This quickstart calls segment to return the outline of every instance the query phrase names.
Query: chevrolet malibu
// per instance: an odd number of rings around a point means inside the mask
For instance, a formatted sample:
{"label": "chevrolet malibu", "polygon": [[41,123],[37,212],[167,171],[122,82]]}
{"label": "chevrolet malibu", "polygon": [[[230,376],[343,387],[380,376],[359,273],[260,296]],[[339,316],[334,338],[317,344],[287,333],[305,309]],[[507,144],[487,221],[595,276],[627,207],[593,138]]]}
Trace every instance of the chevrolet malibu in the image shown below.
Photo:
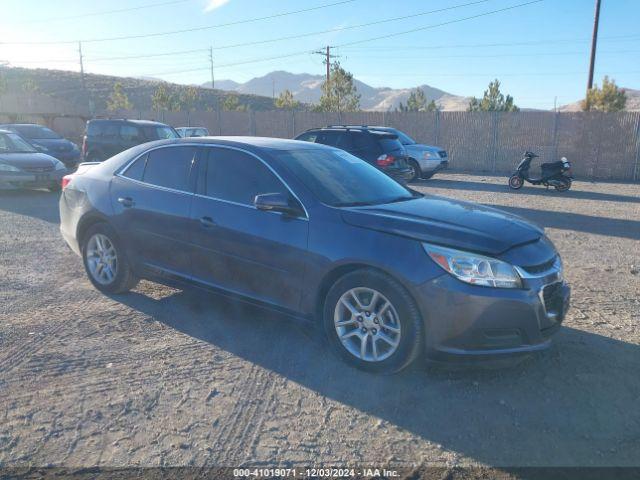
{"label": "chevrolet malibu", "polygon": [[561,324],[569,305],[569,286],[564,282],[559,254],[541,229],[518,217],[479,205],[416,192],[397,183],[373,166],[339,149],[306,142],[266,138],[214,137],[165,140],[137,146],[65,179],[66,185],[60,198],[61,232],[72,249],[82,257],[88,277],[96,288],[108,294],[127,292],[142,278],[178,287],[193,285],[319,323],[336,353],[355,366],[372,372],[389,373],[401,370],[419,357],[441,360],[498,358],[545,349]]}

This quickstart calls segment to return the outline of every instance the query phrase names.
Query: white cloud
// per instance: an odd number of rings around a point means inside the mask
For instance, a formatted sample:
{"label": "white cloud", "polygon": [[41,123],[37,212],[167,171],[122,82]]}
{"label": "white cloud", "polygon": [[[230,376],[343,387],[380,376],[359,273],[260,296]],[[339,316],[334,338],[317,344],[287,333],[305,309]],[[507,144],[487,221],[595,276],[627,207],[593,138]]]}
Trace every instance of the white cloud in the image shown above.
{"label": "white cloud", "polygon": [[221,7],[229,2],[229,0],[209,0],[207,5],[205,8],[205,12],[213,11],[214,10],[220,7]]}

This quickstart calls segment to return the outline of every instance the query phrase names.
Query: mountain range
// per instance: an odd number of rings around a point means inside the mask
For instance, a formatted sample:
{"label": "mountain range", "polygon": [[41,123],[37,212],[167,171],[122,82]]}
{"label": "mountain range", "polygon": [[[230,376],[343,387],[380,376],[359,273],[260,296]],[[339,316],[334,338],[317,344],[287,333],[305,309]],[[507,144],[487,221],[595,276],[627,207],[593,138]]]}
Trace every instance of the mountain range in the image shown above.
{"label": "mountain range", "polygon": [[[290,90],[296,100],[308,104],[318,103],[322,93],[321,87],[325,79],[323,75],[314,75],[305,73],[297,74],[284,71],[274,71],[263,76],[254,78],[244,83],[239,83],[232,80],[221,80],[215,82],[215,87],[222,90],[234,91],[240,94],[250,94],[271,97],[276,97],[286,90]],[[354,78],[354,83],[360,96],[360,105],[363,110],[373,110],[382,111],[395,110],[401,102],[405,103],[413,89],[408,88],[400,89],[394,89],[386,87],[376,88]],[[423,90],[428,101],[434,100],[440,109],[445,111],[454,110],[466,110],[471,97],[458,96],[427,85],[417,87]],[[202,86],[211,87],[210,82]]]}

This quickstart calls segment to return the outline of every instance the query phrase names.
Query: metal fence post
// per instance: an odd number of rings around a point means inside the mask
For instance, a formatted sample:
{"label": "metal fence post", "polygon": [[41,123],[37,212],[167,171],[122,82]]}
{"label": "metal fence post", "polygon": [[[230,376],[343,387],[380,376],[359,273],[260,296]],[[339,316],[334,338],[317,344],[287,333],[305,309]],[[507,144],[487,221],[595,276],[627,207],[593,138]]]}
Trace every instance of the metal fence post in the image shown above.
{"label": "metal fence post", "polygon": [[499,112],[492,112],[492,127],[493,131],[492,140],[492,161],[491,172],[496,174],[497,154],[498,130],[498,118]]}
{"label": "metal fence post", "polygon": [[439,137],[440,121],[440,110],[436,108],[435,115],[435,145],[440,145]]}
{"label": "metal fence post", "polygon": [[553,150],[553,156],[552,161],[553,161],[557,160],[558,156],[558,132],[559,116],[559,112],[555,112],[554,114],[553,135],[553,146],[552,144]]}
{"label": "metal fence post", "polygon": [[292,110],[291,112],[292,116],[292,120],[291,122],[292,126],[292,130],[291,135],[292,138],[296,136],[296,123],[295,114],[295,110]]}
{"label": "metal fence post", "polygon": [[217,121],[218,125],[219,135],[222,135],[222,116],[221,112],[219,108],[216,109],[217,117]]}
{"label": "metal fence post", "polygon": [[633,175],[633,181],[635,182],[640,179],[640,111],[636,115],[636,133],[635,137],[636,143],[636,152],[634,168]]}

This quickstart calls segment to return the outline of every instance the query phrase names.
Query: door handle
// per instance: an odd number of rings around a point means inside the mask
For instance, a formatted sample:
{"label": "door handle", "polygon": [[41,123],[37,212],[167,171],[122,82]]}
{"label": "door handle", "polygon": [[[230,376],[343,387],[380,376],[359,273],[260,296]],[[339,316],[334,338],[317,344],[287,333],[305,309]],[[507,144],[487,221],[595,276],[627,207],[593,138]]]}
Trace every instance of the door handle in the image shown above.
{"label": "door handle", "polygon": [[210,228],[215,226],[216,224],[212,219],[211,217],[205,216],[200,218],[200,224],[205,228]]}
{"label": "door handle", "polygon": [[135,203],[131,197],[120,197],[116,200],[125,207],[129,208],[135,205]]}

